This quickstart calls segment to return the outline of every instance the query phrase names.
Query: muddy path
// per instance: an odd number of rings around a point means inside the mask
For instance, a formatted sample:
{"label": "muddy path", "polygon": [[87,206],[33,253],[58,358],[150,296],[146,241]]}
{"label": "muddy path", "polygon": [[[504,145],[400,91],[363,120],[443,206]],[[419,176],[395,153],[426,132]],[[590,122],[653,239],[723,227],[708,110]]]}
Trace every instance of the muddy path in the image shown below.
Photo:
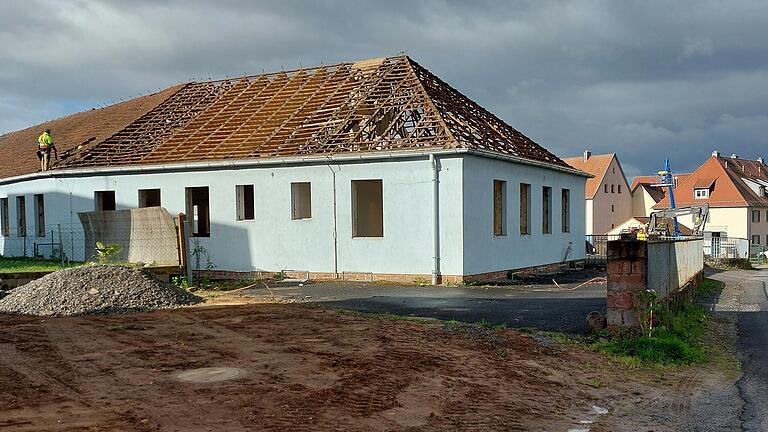
{"label": "muddy path", "polygon": [[[625,369],[599,355],[508,330],[457,328],[411,321],[372,318],[297,304],[253,304],[234,306],[199,307],[125,316],[54,318],[0,316],[0,430],[9,431],[131,430],[136,431],[269,430],[280,431],[333,430],[443,430],[476,431],[539,430],[566,431],[570,429],[617,430],[634,424],[636,430],[675,430],[676,417],[661,418],[636,416],[634,406],[655,407],[669,403],[689,377],[679,373],[659,379],[657,375]],[[233,380],[207,383],[182,382],[176,377],[181,372],[208,367],[238,368],[242,373]]]}

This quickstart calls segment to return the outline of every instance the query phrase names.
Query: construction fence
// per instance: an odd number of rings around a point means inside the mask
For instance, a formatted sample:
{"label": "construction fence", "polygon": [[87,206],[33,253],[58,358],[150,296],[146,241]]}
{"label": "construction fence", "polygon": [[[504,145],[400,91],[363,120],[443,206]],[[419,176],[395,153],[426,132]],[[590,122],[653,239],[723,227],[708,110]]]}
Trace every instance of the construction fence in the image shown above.
{"label": "construction fence", "polygon": [[180,254],[179,233],[175,220],[165,209],[158,207],[100,212],[79,213],[80,223],[48,225],[44,231],[35,229],[34,232],[9,232],[7,236],[0,237],[0,256],[13,257],[35,257],[60,261],[64,263],[75,262],[98,261],[101,256],[106,256],[110,262],[120,262],[141,263],[159,267],[180,265],[181,259]]}

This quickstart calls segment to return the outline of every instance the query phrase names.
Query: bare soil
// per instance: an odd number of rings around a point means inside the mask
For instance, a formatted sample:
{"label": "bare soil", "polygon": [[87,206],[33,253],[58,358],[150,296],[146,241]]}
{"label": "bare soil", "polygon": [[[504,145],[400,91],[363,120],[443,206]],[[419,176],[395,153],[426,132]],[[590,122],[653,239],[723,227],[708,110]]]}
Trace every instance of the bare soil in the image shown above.
{"label": "bare soil", "polygon": [[[682,393],[689,394],[693,374],[630,370],[595,353],[510,330],[484,329],[362,316],[298,304],[249,304],[204,306],[123,316],[43,318],[0,315],[0,428],[4,431],[155,431],[252,430],[279,431],[335,430],[398,431],[502,431],[531,430],[566,431],[575,427],[599,430],[677,430],[681,416],[672,412]],[[209,383],[182,382],[176,377],[181,372],[204,367],[232,367],[245,372],[232,380]],[[667,406],[670,414],[659,417],[649,414]],[[608,409],[608,414],[600,416],[594,406]]]}

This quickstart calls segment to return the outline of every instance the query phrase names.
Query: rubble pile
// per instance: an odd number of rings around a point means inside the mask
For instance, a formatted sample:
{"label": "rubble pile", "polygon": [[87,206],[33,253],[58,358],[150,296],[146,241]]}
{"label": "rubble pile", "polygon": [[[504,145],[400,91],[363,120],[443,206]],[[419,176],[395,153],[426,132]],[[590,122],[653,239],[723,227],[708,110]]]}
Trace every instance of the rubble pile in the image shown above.
{"label": "rubble pile", "polygon": [[184,290],[159,280],[146,270],[140,270],[125,266],[111,265],[94,265],[61,270],[52,273],[13,290],[6,296],[0,300],[0,313],[42,316],[99,315],[152,311],[160,309],[173,308],[199,303],[202,299]]}

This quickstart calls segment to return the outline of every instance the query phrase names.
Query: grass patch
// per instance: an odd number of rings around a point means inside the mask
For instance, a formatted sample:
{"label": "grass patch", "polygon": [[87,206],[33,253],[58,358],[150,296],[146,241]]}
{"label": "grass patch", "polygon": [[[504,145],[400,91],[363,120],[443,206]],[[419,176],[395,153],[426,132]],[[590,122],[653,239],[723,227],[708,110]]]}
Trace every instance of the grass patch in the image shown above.
{"label": "grass patch", "polygon": [[[616,357],[622,362],[631,366],[672,366],[704,363],[708,361],[708,350],[705,342],[710,318],[709,312],[695,302],[686,302],[675,306],[665,305],[660,307],[655,311],[657,322],[650,335],[627,334],[614,336],[606,334],[599,335],[592,345],[593,349]],[[694,297],[698,299],[709,297],[720,291],[725,285],[721,282],[705,278],[703,282],[697,289]]]}
{"label": "grass patch", "polygon": [[65,263],[63,266],[60,260],[51,260],[38,258],[22,257],[0,257],[0,273],[36,272],[53,271],[59,270],[65,268],[77,267],[82,265],[82,263],[73,262]]}

